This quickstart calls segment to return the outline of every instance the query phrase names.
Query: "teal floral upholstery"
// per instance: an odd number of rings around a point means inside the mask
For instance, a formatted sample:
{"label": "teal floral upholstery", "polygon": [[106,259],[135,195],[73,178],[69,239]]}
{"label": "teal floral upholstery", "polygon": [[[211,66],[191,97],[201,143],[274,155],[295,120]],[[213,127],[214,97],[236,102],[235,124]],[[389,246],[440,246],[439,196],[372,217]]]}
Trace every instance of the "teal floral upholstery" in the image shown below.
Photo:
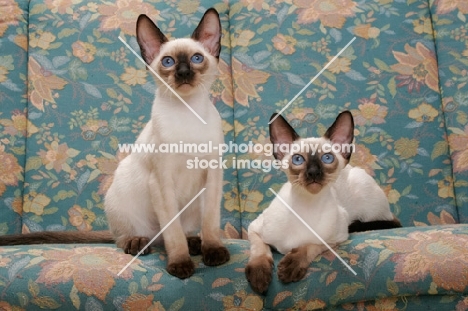
{"label": "teal floral upholstery", "polygon": [[[423,225],[459,222],[453,192],[452,169],[445,137],[446,128],[438,82],[437,62],[430,24],[430,11],[428,5],[421,5],[421,1],[384,1],[379,5],[372,3],[359,5],[353,1],[327,1],[335,11],[320,11],[322,1],[291,1],[268,2],[258,6],[238,3],[231,7],[231,35],[234,89],[239,95],[235,96],[236,126],[236,141],[240,143],[250,141],[268,143],[268,122],[271,114],[280,110],[352,39],[357,38],[337,59],[283,113],[298,133],[304,137],[322,135],[340,111],[347,109],[353,113],[355,120],[356,151],[351,158],[351,163],[362,167],[375,178],[387,194],[392,210],[405,226]],[[270,202],[273,194],[267,190],[270,186],[276,191],[286,180],[284,173],[274,170],[267,172],[260,169],[239,169],[240,193],[246,193],[242,225],[246,227]],[[271,158],[258,154],[242,155],[250,159],[266,159]],[[425,21],[429,21],[429,30],[420,26]],[[260,26],[254,28],[246,26],[253,22]]]}
{"label": "teal floral upholstery", "polygon": [[[168,274],[164,269],[166,256],[162,248],[155,249],[150,255],[139,257],[118,277],[117,273],[133,258],[110,245],[53,245],[3,248],[0,257],[0,284],[3,288],[0,298],[0,306],[7,310],[14,308],[31,310],[50,309],[149,310],[262,310],[290,309],[295,310],[312,310],[332,306],[347,310],[361,309],[365,305],[368,310],[389,310],[402,309],[406,306],[410,310],[426,310],[435,304],[438,310],[467,310],[468,300],[456,293],[466,293],[468,282],[466,267],[468,240],[468,225],[446,226],[420,228],[414,227],[370,233],[353,234],[350,239],[338,248],[338,252],[358,274],[354,277],[331,252],[327,252],[313,262],[304,280],[286,285],[280,282],[275,274],[267,296],[263,297],[252,292],[244,275],[244,267],[247,262],[249,245],[248,241],[239,239],[226,241],[227,246],[233,256],[227,264],[219,267],[205,267],[201,262],[201,256],[193,257],[196,267],[195,275],[185,280],[180,280]],[[280,261],[281,255],[275,254],[275,262]]]}
{"label": "teal floral upholstery", "polygon": [[18,247],[2,250],[0,257],[0,283],[5,290],[0,298],[0,306],[4,311],[13,308],[32,310],[40,309],[85,310],[171,310],[220,310],[232,308],[238,303],[254,307],[258,310],[262,308],[263,302],[260,296],[252,294],[244,275],[243,269],[247,261],[249,244],[244,240],[233,240],[225,244],[234,255],[228,263],[220,267],[205,267],[201,261],[201,256],[193,257],[196,267],[196,274],[187,280],[179,280],[165,271],[166,255],[162,248],[155,249],[151,255],[139,257],[119,276],[116,275],[133,258],[113,246],[105,245],[44,246]]}
{"label": "teal floral upholstery", "polygon": [[1,11],[0,18],[0,100],[1,104],[0,119],[0,209],[1,213],[0,224],[0,235],[7,234],[21,233],[22,220],[21,215],[24,183],[25,148],[27,137],[27,127],[30,122],[27,117],[27,72],[28,61],[27,57],[28,9],[25,0],[18,3],[12,1],[0,2]]}
{"label": "teal floral upholstery", "polygon": [[[324,253],[320,258],[313,262],[305,279],[295,283],[283,285],[275,275],[269,290],[276,294],[267,296],[264,307],[269,310],[280,309],[310,310],[323,308],[327,306],[340,306],[339,309],[352,310],[359,309],[364,304],[368,310],[400,310],[407,306],[411,310],[431,310],[435,303],[438,310],[452,310],[466,306],[465,298],[454,296],[455,292],[466,292],[468,282],[466,269],[468,238],[468,225],[461,226],[447,226],[427,227],[419,229],[415,227],[371,233],[352,234],[349,241],[341,245],[338,250],[339,255],[347,260],[358,275],[355,276],[337,259],[329,252]],[[274,260],[278,262],[282,256],[276,255]],[[407,299],[419,295],[418,299]],[[426,301],[426,296],[433,297]]]}
{"label": "teal floral upholstery", "polygon": [[467,75],[468,57],[468,42],[466,14],[468,14],[468,9],[464,1],[441,1],[431,2],[431,13],[433,17],[433,24],[440,81],[440,88],[443,100],[442,105],[442,110],[445,116],[448,142],[453,168],[453,180],[456,204],[457,204],[460,222],[466,223],[468,219],[468,195],[467,191],[468,181],[468,161],[466,157],[468,141],[467,115],[468,97]]}
{"label": "teal floral upholstery", "polygon": [[[248,0],[234,1],[208,0],[182,1],[139,0],[95,1],[83,0],[0,0],[0,235],[48,230],[105,230],[107,226],[102,203],[117,164],[126,156],[117,145],[133,142],[149,119],[155,87],[151,74],[119,40],[119,36],[138,52],[134,21],[141,12],[151,17],[168,37],[189,36],[206,9],[214,6],[220,14],[224,34],[219,65],[220,75],[211,89],[212,101],[222,117],[226,144],[269,143],[268,122],[272,113],[280,111],[353,38],[351,45],[312,82],[282,114],[302,137],[322,135],[341,110],[352,110],[355,122],[356,151],[350,162],[367,170],[385,191],[392,209],[405,228],[353,234],[336,251],[358,274],[354,275],[328,251],[311,263],[305,280],[283,285],[275,274],[266,296],[253,293],[243,273],[249,254],[247,227],[274,199],[268,188],[278,190],[286,179],[283,172],[268,167],[273,156],[259,152],[232,151],[224,155],[228,166],[224,173],[221,230],[232,259],[221,267],[205,267],[199,256],[194,256],[196,274],[183,281],[165,272],[166,254],[163,248],[154,248],[150,255],[139,257],[120,275],[120,271],[133,257],[112,245],[47,245],[0,247],[0,310],[78,309],[83,310],[303,310],[326,309],[349,310],[468,310],[468,156],[468,79],[468,7],[465,0],[381,0],[365,1],[343,0]],[[239,166],[237,160],[248,160],[248,167]],[[282,256],[274,253],[276,265]]]}

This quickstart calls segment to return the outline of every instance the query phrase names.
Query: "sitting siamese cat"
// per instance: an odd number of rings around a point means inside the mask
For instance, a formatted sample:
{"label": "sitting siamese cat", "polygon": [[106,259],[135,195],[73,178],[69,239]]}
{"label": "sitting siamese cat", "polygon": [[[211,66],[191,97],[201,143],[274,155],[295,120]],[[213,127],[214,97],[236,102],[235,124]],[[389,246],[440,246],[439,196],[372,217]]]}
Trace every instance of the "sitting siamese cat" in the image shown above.
{"label": "sitting siamese cat", "polygon": [[[48,243],[115,243],[127,253],[137,255],[173,218],[174,220],[154,243],[164,243],[167,254],[167,272],[179,278],[187,278],[193,274],[195,267],[190,255],[201,254],[205,265],[214,266],[228,262],[230,255],[220,238],[220,206],[222,194],[223,169],[188,169],[186,162],[192,155],[180,153],[134,153],[129,155],[119,163],[112,183],[105,197],[105,209],[110,231],[84,232],[40,232],[9,236],[0,236],[0,245],[10,245]],[[190,38],[168,39],[148,16],[142,14],[138,17],[136,30],[138,43],[144,60],[207,124],[202,123],[193,112],[162,83],[157,78],[158,87],[155,93],[150,119],[136,140],[136,144],[190,143],[195,144],[212,142],[214,146],[224,142],[221,118],[209,97],[209,91],[218,73],[217,67],[221,48],[221,28],[219,16],[215,9],[208,9]],[[202,189],[206,188],[188,208],[179,217],[174,218]],[[209,160],[218,158],[218,153],[199,155]],[[143,254],[149,253],[149,246]]]}

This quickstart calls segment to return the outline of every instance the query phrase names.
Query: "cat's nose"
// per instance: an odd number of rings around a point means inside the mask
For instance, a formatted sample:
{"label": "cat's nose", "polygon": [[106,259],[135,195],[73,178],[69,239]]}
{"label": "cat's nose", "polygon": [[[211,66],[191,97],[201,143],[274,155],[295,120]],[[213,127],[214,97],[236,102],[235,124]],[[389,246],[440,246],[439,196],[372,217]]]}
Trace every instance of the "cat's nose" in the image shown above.
{"label": "cat's nose", "polygon": [[314,168],[309,168],[306,172],[306,176],[307,180],[311,181],[315,181],[317,182],[322,180],[323,176],[323,171],[319,168],[312,167]]}
{"label": "cat's nose", "polygon": [[191,79],[193,75],[193,71],[191,70],[189,65],[185,63],[181,63],[177,66],[176,71],[175,77],[180,80],[186,81]]}

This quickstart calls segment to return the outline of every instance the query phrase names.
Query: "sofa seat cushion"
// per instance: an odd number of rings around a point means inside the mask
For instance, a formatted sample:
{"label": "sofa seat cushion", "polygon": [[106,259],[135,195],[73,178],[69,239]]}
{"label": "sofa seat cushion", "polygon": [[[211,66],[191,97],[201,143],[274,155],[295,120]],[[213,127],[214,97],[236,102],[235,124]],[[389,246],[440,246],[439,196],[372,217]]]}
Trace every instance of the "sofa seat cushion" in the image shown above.
{"label": "sofa seat cushion", "polygon": [[[353,310],[354,306],[370,306],[367,310],[376,310],[380,307],[384,310],[402,309],[410,300],[416,310],[429,310],[420,306],[430,306],[435,303],[440,304],[439,310],[454,310],[456,304],[461,303],[468,292],[468,225],[409,227],[398,229],[359,233],[350,235],[350,239],[341,245],[337,252],[350,266],[356,272],[355,276],[330,252],[325,253],[311,264],[306,278],[299,282],[283,285],[275,274],[265,304],[266,309],[296,308],[309,310],[313,307],[338,306],[347,310]],[[283,255],[277,254],[275,258],[276,265]],[[427,300],[425,296],[431,296]]]}
{"label": "sofa seat cushion", "polygon": [[231,259],[228,263],[218,267],[205,267],[201,260],[201,256],[192,257],[196,267],[195,275],[183,281],[165,272],[166,254],[162,248],[155,248],[150,255],[138,257],[119,277],[119,273],[134,257],[126,254],[111,244],[87,245],[43,245],[0,248],[0,301],[7,302],[12,307],[19,307],[29,310],[59,308],[65,310],[81,309],[106,310],[145,310],[149,308],[153,310],[201,310],[205,309],[220,310],[237,303],[249,305],[249,309],[262,309],[263,301],[261,296],[253,294],[244,275],[244,267],[248,257],[249,243],[244,240],[227,240],[226,245],[231,253]]}
{"label": "sofa seat cushion", "polygon": [[407,296],[383,298],[377,298],[372,301],[362,301],[354,303],[345,304],[331,310],[403,310],[410,311],[433,310],[466,310],[468,307],[468,302],[465,296],[447,295],[442,296],[436,295],[421,295],[419,296]]}
{"label": "sofa seat cushion", "polygon": [[6,301],[12,307],[19,307],[31,310],[42,308],[61,308],[69,310],[79,308],[130,310],[151,308],[169,310],[213,310],[232,309],[266,310],[292,308],[308,310],[333,306],[349,310],[358,306],[378,307],[384,305],[399,309],[408,303],[415,307],[428,303],[442,304],[445,309],[454,309],[455,305],[464,303],[463,296],[468,295],[468,225],[452,225],[454,226],[415,227],[354,234],[338,248],[337,252],[352,268],[358,275],[354,275],[328,251],[311,263],[306,279],[295,283],[284,284],[276,277],[276,267],[283,255],[274,253],[275,265],[273,280],[266,295],[254,294],[244,275],[244,267],[248,260],[249,244],[246,240],[225,240],[231,255],[231,261],[219,267],[205,267],[201,261],[201,255],[192,257],[197,267],[194,276],[182,281],[165,272],[166,254],[162,248],[155,248],[150,255],[138,257],[119,277],[119,272],[133,257],[110,245],[47,245],[6,247],[0,248],[0,301]]}

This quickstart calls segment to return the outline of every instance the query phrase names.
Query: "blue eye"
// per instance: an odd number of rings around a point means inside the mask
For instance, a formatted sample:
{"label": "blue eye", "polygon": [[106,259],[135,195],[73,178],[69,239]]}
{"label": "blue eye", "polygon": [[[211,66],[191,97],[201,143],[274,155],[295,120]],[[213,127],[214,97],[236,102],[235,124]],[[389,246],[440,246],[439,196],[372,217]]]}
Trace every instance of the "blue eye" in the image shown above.
{"label": "blue eye", "polygon": [[305,160],[302,156],[298,154],[294,154],[292,157],[292,162],[293,164],[298,166],[299,165],[303,164]]}
{"label": "blue eye", "polygon": [[333,163],[334,159],[334,156],[332,154],[328,153],[324,154],[323,154],[321,158],[322,162],[326,164],[330,164]]}
{"label": "blue eye", "polygon": [[174,65],[175,63],[174,59],[173,58],[169,56],[166,56],[162,58],[161,63],[164,67],[170,67]]}
{"label": "blue eye", "polygon": [[197,53],[198,54],[194,54],[191,58],[191,62],[197,64],[199,64],[203,62],[204,58],[202,55]]}

